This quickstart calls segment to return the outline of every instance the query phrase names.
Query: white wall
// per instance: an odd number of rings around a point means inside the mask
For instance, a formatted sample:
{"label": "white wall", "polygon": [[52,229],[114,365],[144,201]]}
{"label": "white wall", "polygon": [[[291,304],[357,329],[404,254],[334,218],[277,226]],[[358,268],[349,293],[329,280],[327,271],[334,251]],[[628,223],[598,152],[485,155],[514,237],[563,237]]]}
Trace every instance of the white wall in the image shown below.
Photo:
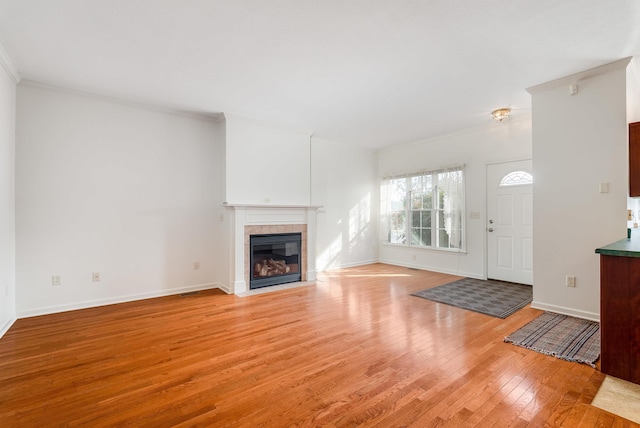
{"label": "white wall", "polygon": [[377,176],[377,153],[367,149],[336,144],[313,137],[311,147],[312,205],[321,205],[317,218],[317,269],[321,271],[331,269],[359,265],[376,262],[378,258],[377,251],[378,198],[379,188]]}
{"label": "white wall", "polygon": [[16,290],[15,281],[15,182],[14,176],[15,166],[15,132],[16,88],[15,81],[10,74],[0,67],[0,338],[16,320],[16,313],[15,294]]}
{"label": "white wall", "polygon": [[279,128],[225,113],[226,121],[226,202],[233,204],[310,205],[310,133],[306,133]]}
{"label": "white wall", "polygon": [[[466,234],[467,254],[409,247],[402,247],[385,244],[384,240],[380,240],[380,258],[382,262],[478,278],[486,278],[486,232],[486,184],[485,180],[487,164],[531,158],[531,128],[530,115],[522,113],[509,121],[501,123],[495,122],[487,115],[488,124],[486,128],[444,136],[379,151],[379,177],[409,173],[421,170],[432,170],[456,164],[465,164],[466,224]],[[481,219],[469,219],[469,213],[474,211],[481,212]]]}
{"label": "white wall", "polygon": [[[627,68],[627,84],[626,88],[627,114],[627,123],[640,122],[640,58],[634,57]],[[640,223],[640,198],[636,197],[628,197],[627,204],[627,208],[633,211],[634,219],[628,222],[628,227],[633,227]]]}
{"label": "white wall", "polygon": [[640,58],[634,57],[627,67],[626,77],[627,83],[626,93],[627,113],[627,121],[630,123],[640,121]]}
{"label": "white wall", "polygon": [[232,238],[232,219],[227,209],[223,204],[226,200],[226,123],[223,118],[216,127],[215,131],[214,140],[217,148],[215,166],[217,172],[216,174],[214,195],[217,200],[215,208],[217,223],[214,228],[214,245],[213,252],[216,281],[221,289],[228,293],[232,291],[233,276],[231,246]]}
{"label": "white wall", "polygon": [[[591,319],[599,320],[599,258],[594,252],[596,248],[626,237],[626,196],[628,192],[627,136],[625,82],[626,78],[625,62],[613,67],[593,71],[529,89],[532,94],[533,118],[534,217],[534,307]],[[576,288],[565,287],[566,275],[577,276]],[[571,96],[568,91],[569,83],[579,82],[579,93]],[[599,183],[609,183],[610,193],[599,193]]]}
{"label": "white wall", "polygon": [[[213,287],[224,281],[225,267],[219,257],[218,240],[226,237],[225,224],[219,220],[223,213],[224,141],[219,141],[221,124],[210,120],[165,112],[47,88],[32,84],[20,83],[17,93],[16,161],[16,272],[18,316],[26,316]],[[63,285],[52,286],[51,275],[59,275]],[[101,272],[102,282],[92,282],[92,272]],[[193,270],[193,261],[200,261],[200,270]]]}

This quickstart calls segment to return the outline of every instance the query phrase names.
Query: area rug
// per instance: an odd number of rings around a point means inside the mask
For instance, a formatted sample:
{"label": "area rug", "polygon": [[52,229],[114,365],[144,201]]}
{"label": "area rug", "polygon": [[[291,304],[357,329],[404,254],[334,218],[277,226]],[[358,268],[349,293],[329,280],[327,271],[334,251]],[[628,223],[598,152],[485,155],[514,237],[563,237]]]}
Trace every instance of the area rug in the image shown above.
{"label": "area rug", "polygon": [[629,382],[610,376],[606,376],[591,404],[596,407],[640,424],[640,385]]}
{"label": "area rug", "polygon": [[587,364],[593,367],[600,354],[600,330],[599,323],[591,321],[553,313],[545,312],[504,339],[503,341],[533,350],[540,353],[553,356],[565,360]]}
{"label": "area rug", "polygon": [[500,318],[505,318],[532,302],[532,286],[492,280],[481,280],[469,278],[464,278],[453,282],[414,293],[412,295],[419,297]]}

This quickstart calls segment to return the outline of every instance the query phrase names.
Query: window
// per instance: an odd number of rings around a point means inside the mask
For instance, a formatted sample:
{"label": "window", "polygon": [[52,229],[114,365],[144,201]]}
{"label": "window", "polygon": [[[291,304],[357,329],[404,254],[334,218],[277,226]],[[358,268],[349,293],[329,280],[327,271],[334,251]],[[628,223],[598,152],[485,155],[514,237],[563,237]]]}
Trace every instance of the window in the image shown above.
{"label": "window", "polygon": [[382,190],[384,194],[383,198],[386,202],[387,221],[388,231],[388,243],[404,244],[406,242],[407,222],[406,223],[407,214],[406,210],[407,194],[406,179],[394,179],[388,181]]}
{"label": "window", "polygon": [[464,204],[464,176],[462,167],[456,167],[451,169],[420,173],[384,179],[381,186],[381,206],[383,239],[392,244],[429,248],[462,250],[464,246],[463,220]]}
{"label": "window", "polygon": [[531,174],[525,171],[513,171],[503,177],[499,184],[500,187],[509,186],[527,185],[533,183],[533,178]]}

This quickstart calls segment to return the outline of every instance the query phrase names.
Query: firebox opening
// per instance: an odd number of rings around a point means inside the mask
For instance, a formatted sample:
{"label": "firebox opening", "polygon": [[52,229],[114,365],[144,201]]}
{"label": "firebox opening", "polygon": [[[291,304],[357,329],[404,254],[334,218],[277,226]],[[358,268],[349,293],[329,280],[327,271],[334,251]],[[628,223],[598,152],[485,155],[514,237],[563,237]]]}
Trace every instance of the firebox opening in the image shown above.
{"label": "firebox opening", "polygon": [[253,289],[285,283],[301,281],[301,233],[288,233],[284,234],[250,235],[250,289]]}

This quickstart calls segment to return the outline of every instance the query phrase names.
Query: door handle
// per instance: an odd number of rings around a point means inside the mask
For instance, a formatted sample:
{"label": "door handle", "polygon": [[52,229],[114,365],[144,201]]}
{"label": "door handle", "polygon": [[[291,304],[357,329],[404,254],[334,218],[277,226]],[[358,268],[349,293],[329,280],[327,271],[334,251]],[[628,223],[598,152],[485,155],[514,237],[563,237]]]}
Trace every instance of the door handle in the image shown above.
{"label": "door handle", "polygon": [[493,228],[488,228],[488,232],[493,232]]}

